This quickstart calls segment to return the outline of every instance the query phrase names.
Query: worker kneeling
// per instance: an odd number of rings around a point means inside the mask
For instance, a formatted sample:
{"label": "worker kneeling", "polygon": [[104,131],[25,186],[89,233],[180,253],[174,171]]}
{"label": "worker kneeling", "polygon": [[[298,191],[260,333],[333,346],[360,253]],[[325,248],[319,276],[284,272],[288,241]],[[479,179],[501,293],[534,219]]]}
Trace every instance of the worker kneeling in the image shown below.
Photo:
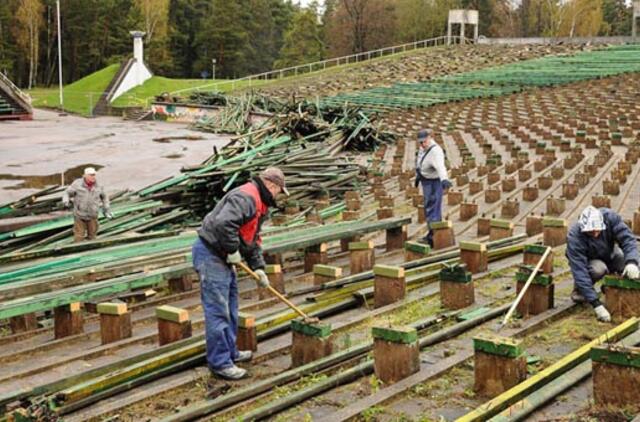
{"label": "worker kneeling", "polygon": [[275,206],[275,197],[281,192],[287,193],[283,172],[277,168],[267,168],[257,177],[226,194],[206,217],[198,231],[198,238],[192,248],[193,264],[200,278],[201,296],[205,318],[205,327],[208,366],[215,375],[227,379],[236,380],[247,376],[246,370],[238,367],[234,363],[248,361],[253,357],[251,351],[238,351],[236,344],[238,325],[238,289],[235,269],[232,265],[240,263],[243,258],[260,278],[259,285],[265,288],[270,284],[264,270],[265,264],[262,252],[260,234],[261,225],[268,218],[268,208]]}
{"label": "worker kneeling", "polygon": [[640,279],[640,271],[638,267],[639,257],[635,236],[619,215],[610,209],[590,206],[583,210],[578,221],[570,228],[567,238],[567,256],[574,279],[574,289],[571,297],[573,301],[578,303],[587,302],[592,305],[599,321],[610,322],[611,318],[608,310],[601,304],[593,284],[609,273],[617,273],[631,279]]}

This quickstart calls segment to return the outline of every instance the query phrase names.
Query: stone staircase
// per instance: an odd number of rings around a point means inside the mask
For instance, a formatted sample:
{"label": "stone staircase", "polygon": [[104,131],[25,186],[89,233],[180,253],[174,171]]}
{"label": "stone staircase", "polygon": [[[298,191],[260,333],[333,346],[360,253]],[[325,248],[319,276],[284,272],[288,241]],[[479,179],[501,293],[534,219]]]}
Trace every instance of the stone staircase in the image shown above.
{"label": "stone staircase", "polygon": [[0,72],[0,120],[32,120],[32,108],[30,102],[30,98],[12,83],[5,75]]}
{"label": "stone staircase", "polygon": [[107,115],[113,115],[114,111],[111,106],[110,102],[116,90],[129,70],[135,62],[135,59],[129,58],[122,63],[118,71],[114,76],[96,103],[92,113],[94,116]]}
{"label": "stone staircase", "polygon": [[141,107],[128,107],[123,111],[123,116],[124,120],[137,121],[147,120],[146,119],[151,116],[152,112],[151,110]]}

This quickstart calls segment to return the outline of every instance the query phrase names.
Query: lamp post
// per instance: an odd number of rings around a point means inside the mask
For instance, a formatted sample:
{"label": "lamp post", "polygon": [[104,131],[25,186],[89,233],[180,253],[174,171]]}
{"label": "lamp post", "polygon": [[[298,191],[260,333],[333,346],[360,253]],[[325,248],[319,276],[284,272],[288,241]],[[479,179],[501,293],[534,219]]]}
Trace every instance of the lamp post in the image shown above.
{"label": "lamp post", "polygon": [[58,42],[58,55],[59,85],[59,89],[60,107],[64,112],[63,97],[63,93],[62,70],[62,61],[61,44],[61,40],[60,5],[60,0],[56,0],[57,16],[57,24],[58,32],[57,36]]}
{"label": "lamp post", "polygon": [[215,80],[215,72],[216,60],[214,57],[212,60],[212,80]]}

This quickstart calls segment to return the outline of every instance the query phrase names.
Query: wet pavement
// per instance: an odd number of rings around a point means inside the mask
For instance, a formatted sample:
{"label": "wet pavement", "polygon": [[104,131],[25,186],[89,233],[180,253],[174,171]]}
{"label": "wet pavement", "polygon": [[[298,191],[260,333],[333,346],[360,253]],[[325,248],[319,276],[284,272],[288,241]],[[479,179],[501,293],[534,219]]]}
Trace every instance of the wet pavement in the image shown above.
{"label": "wet pavement", "polygon": [[62,181],[67,185],[81,175],[84,167],[91,166],[98,170],[98,179],[110,193],[123,189],[138,189],[179,173],[181,167],[200,163],[212,153],[214,145],[219,149],[228,142],[228,136],[191,131],[186,124],[159,122],[134,122],[115,117],[85,118],[69,115],[63,117],[52,111],[36,110],[33,121],[0,122],[0,203],[12,201]]}

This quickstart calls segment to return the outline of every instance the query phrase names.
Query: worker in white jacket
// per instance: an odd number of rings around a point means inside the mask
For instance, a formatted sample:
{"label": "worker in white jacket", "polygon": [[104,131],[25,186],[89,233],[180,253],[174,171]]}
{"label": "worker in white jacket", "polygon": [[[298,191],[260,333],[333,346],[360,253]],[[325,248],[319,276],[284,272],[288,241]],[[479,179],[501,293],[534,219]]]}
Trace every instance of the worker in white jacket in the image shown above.
{"label": "worker in white jacket", "polygon": [[426,236],[420,240],[433,247],[433,232],[431,228],[431,223],[437,222],[442,220],[442,207],[443,197],[447,190],[452,186],[448,178],[447,170],[445,164],[445,155],[442,147],[435,142],[431,131],[427,129],[423,129],[418,132],[417,137],[419,145],[419,150],[416,162],[416,175],[415,186],[422,186],[424,201],[424,211],[429,230]]}

